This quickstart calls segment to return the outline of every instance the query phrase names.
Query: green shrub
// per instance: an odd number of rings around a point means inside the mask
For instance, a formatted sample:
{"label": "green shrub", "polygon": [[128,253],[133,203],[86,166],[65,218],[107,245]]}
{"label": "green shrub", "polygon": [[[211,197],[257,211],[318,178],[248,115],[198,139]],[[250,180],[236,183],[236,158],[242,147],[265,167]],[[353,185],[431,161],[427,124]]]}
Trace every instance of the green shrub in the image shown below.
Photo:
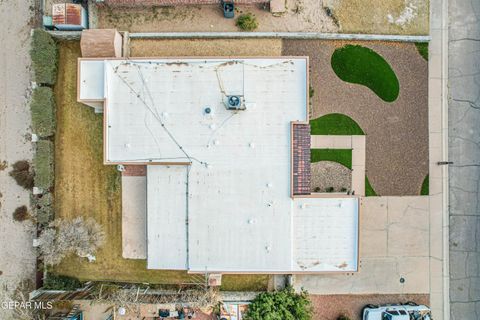
{"label": "green shrub", "polygon": [[43,138],[51,136],[55,133],[55,126],[56,122],[55,115],[55,102],[53,92],[51,88],[47,87],[37,87],[33,92],[30,106],[32,119],[32,124],[34,133]]}
{"label": "green shrub", "polygon": [[247,13],[241,15],[237,18],[236,25],[238,28],[244,31],[252,31],[258,28],[258,23],[256,17],[251,13]]}
{"label": "green shrub", "polygon": [[344,315],[342,315],[338,317],[337,320],[351,320],[348,316]]}
{"label": "green shrub", "polygon": [[287,287],[286,289],[276,292],[265,292],[258,295],[249,306],[245,318],[247,320],[261,320],[270,319],[274,320],[278,319],[287,320],[311,320],[313,313],[310,300],[309,300],[307,292],[302,290],[302,292],[298,294],[294,292],[293,288]]}
{"label": "green shrub", "polygon": [[44,280],[43,289],[50,290],[57,290],[72,291],[83,287],[81,282],[76,278],[67,276],[52,274],[50,272]]}
{"label": "green shrub", "polygon": [[27,220],[29,217],[28,208],[25,206],[19,206],[21,207],[16,208],[12,216],[15,221],[21,222]]}
{"label": "green shrub", "polygon": [[30,165],[26,160],[22,160],[14,163],[12,167],[13,167],[13,169],[9,174],[17,183],[19,185],[27,190],[33,188],[34,184],[34,178],[33,174],[30,169]]}
{"label": "green shrub", "polygon": [[41,140],[37,142],[36,153],[34,159],[34,164],[35,174],[34,181],[36,186],[46,191],[53,187],[54,177],[54,146],[52,142],[47,140]]}
{"label": "green shrub", "polygon": [[47,193],[42,195],[33,196],[32,202],[37,223],[44,226],[48,225],[52,221],[54,217],[53,197],[51,193]]}
{"label": "green shrub", "polygon": [[336,49],[331,58],[331,65],[335,73],[342,80],[351,83],[363,85],[372,90],[378,97],[387,102],[392,102],[396,100],[399,94],[400,87],[398,79],[395,73],[386,60],[372,49],[358,45],[347,45],[343,47]]}
{"label": "green shrub", "polygon": [[30,54],[32,62],[32,66],[34,71],[34,78],[37,83],[51,85],[55,84],[56,79],[58,54],[56,44],[54,40],[49,33],[41,29],[35,29],[33,32]]}

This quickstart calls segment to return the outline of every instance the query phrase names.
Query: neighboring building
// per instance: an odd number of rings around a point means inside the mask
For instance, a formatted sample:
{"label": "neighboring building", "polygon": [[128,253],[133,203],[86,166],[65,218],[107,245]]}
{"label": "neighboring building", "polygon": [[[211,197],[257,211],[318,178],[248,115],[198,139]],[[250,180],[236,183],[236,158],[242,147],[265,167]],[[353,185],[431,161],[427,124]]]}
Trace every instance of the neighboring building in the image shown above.
{"label": "neighboring building", "polygon": [[[358,270],[358,231],[359,205],[357,197],[343,194],[310,194],[310,138],[308,120],[308,57],[269,57],[265,58],[213,58],[79,59],[78,100],[104,113],[104,161],[106,165],[117,165],[127,173],[122,180],[124,191],[132,187],[127,185],[129,176],[140,176],[138,204],[127,205],[129,218],[124,220],[123,233],[130,234],[128,247],[143,248],[148,269],[172,269],[200,273],[282,273],[353,272]],[[141,224],[127,222],[146,216],[146,232]],[[122,193],[125,199],[136,192]]]}

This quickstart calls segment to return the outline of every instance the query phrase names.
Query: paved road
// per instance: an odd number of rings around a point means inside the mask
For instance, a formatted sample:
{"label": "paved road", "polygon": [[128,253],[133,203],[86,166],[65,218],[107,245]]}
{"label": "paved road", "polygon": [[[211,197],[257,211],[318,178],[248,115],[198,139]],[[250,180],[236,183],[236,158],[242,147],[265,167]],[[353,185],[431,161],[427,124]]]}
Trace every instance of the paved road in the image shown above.
{"label": "paved road", "polygon": [[480,0],[450,0],[449,15],[450,19],[449,38],[449,159],[455,163],[450,167],[450,288],[451,320],[470,319],[480,319],[480,165]]}

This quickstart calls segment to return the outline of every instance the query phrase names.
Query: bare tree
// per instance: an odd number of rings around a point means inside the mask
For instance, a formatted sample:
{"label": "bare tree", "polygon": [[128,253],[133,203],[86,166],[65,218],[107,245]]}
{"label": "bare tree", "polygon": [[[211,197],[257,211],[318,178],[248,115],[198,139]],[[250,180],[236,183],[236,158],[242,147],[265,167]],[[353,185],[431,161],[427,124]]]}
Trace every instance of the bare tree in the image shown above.
{"label": "bare tree", "polygon": [[105,235],[101,227],[95,220],[90,218],[85,220],[83,217],[78,217],[71,220],[58,219],[49,224],[48,228],[44,229],[39,238],[39,249],[40,255],[43,259],[46,265],[55,265],[61,262],[66,255],[73,253],[81,257],[89,257],[93,256],[97,249],[104,243]]}

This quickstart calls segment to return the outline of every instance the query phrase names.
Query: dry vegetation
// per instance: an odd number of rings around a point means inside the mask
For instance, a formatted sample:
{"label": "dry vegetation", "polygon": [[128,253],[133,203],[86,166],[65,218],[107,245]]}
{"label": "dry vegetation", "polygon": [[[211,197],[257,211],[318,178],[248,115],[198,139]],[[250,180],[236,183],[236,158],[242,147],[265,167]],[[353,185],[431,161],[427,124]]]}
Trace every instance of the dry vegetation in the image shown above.
{"label": "dry vegetation", "polygon": [[429,33],[429,1],[419,0],[392,0],[388,1],[380,0],[326,0],[322,2],[324,6],[330,8],[336,21],[338,22],[340,28],[340,32],[349,33],[366,33],[425,35]]}
{"label": "dry vegetation", "polygon": [[[96,254],[97,261],[92,263],[80,258],[71,256],[56,267],[54,271],[59,274],[77,277],[81,280],[110,280],[130,282],[143,282],[155,284],[175,284],[189,282],[193,278],[185,272],[175,271],[146,270],[146,260],[128,260],[122,258],[121,204],[120,176],[115,167],[103,165],[102,136],[102,115],[94,114],[93,109],[76,101],[76,77],[77,59],[80,55],[80,48],[78,42],[69,42],[60,44],[60,56],[59,71],[55,93],[57,104],[57,126],[55,158],[56,179],[55,183],[55,202],[57,218],[71,219],[78,216],[93,218],[101,224],[106,234],[105,243]],[[267,287],[268,276],[247,276],[228,276],[224,277],[222,290],[262,290]]]}
{"label": "dry vegetation", "polygon": [[282,52],[282,39],[193,39],[151,40],[130,40],[130,56],[135,57],[150,57],[154,56],[158,57],[167,56],[262,56],[280,56]]}

